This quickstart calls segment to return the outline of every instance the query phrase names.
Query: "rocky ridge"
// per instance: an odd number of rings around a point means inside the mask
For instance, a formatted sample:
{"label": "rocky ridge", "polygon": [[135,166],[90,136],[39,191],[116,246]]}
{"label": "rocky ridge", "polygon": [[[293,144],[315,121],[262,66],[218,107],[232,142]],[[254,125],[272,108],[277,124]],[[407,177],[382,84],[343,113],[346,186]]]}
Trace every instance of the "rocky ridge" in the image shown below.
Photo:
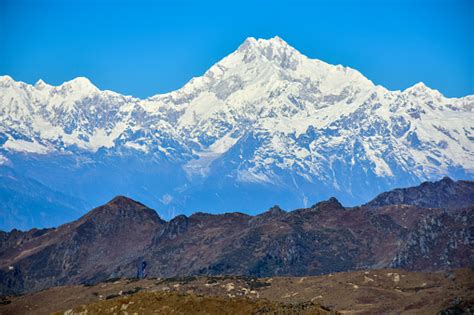
{"label": "rocky ridge", "polygon": [[[443,208],[424,208],[418,205],[387,205],[377,208],[365,206],[345,208],[335,197],[310,207],[287,212],[276,206],[256,217],[240,213],[229,213],[217,215],[198,213],[188,216],[180,215],[169,221],[161,220],[156,212],[137,202],[125,197],[117,197],[107,204],[93,210],[78,220],[53,229],[4,232],[0,233],[0,287],[3,294],[38,290],[57,285],[84,283],[90,284],[116,277],[135,277],[138,265],[147,261],[146,274],[155,277],[168,277],[198,275],[243,275],[256,277],[317,275],[344,271],[390,267],[411,270],[436,271],[473,266],[474,262],[471,254],[474,243],[472,232],[474,228],[473,205],[461,209]],[[458,191],[474,190],[473,182],[462,181],[453,183],[464,189]],[[444,188],[438,182],[435,187]]]}

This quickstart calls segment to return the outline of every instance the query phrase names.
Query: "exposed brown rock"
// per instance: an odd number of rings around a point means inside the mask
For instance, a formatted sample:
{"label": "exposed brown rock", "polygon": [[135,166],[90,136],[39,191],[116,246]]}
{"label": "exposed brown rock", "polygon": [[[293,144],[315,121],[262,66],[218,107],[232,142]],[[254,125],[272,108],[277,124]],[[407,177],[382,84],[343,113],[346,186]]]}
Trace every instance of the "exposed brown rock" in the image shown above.
{"label": "exposed brown rock", "polygon": [[4,236],[3,249],[0,256],[0,292],[4,293],[37,290],[56,285],[104,280],[113,275],[113,270],[128,260],[140,256],[150,244],[156,232],[164,223],[158,216],[156,212],[139,203],[124,197],[116,197],[110,202],[103,206],[94,209],[78,220],[61,226],[57,228],[35,233],[30,232],[20,233],[15,231]]}
{"label": "exposed brown rock", "polygon": [[126,197],[117,197],[104,206],[96,208],[78,220],[55,229],[5,233],[0,235],[0,293],[7,294],[34,291],[57,285],[85,283],[93,283],[116,277],[135,277],[138,264],[147,261],[147,275],[153,277],[168,277],[198,275],[240,275],[260,277],[317,275],[350,270],[397,267],[413,270],[437,271],[474,265],[472,254],[474,239],[474,205],[463,209],[433,209],[410,205],[389,205],[376,208],[368,206],[345,208],[334,197],[308,208],[285,212],[277,206],[255,217],[236,212],[217,215],[197,213],[189,217],[181,215],[168,222],[161,220],[155,211]]}

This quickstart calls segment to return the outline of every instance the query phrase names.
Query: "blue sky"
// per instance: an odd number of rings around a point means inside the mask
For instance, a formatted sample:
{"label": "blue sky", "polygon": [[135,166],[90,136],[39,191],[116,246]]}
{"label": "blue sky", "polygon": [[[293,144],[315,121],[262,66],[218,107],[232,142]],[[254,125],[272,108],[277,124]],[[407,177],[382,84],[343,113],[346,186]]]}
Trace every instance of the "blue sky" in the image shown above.
{"label": "blue sky", "polygon": [[80,1],[0,0],[0,74],[7,74],[18,80],[34,84],[40,77],[47,82],[56,85],[78,76],[86,76],[99,87],[135,96],[144,97],[177,89],[193,77],[201,75],[213,64],[236,49],[247,37],[268,38],[278,35],[307,56],[356,68],[373,81],[390,89],[404,89],[420,81],[448,96],[462,96],[474,93],[474,1],[388,1],[163,1]]}

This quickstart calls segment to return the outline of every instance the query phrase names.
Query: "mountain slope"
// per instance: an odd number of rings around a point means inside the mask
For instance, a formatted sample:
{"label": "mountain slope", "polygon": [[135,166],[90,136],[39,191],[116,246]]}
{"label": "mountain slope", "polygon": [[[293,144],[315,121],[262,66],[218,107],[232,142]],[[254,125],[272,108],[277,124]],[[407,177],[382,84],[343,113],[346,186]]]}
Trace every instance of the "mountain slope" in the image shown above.
{"label": "mountain slope", "polygon": [[26,230],[32,226],[35,226],[40,228],[57,226],[65,222],[71,221],[79,217],[81,213],[85,211],[89,205],[84,201],[69,195],[56,191],[50,189],[35,180],[20,175],[12,169],[6,167],[1,170],[0,177],[0,200],[2,201],[0,205],[0,226],[5,229],[10,230],[14,228]]}
{"label": "mountain slope", "polygon": [[447,176],[441,180],[436,182],[425,182],[416,187],[396,189],[392,191],[383,193],[379,195],[374,199],[365,205],[371,207],[378,207],[388,205],[400,204],[415,205],[420,207],[431,208],[460,209],[474,204],[474,181],[454,181]]}
{"label": "mountain slope", "polygon": [[344,208],[335,197],[310,207],[287,212],[276,206],[257,216],[235,213],[213,215],[200,212],[189,216],[179,215],[169,221],[162,221],[154,211],[139,203],[124,197],[117,197],[107,204],[93,210],[78,220],[53,229],[22,232],[15,230],[9,233],[0,232],[0,286],[3,293],[33,291],[56,285],[72,283],[92,283],[116,277],[135,277],[138,265],[146,260],[148,276],[165,277],[196,275],[241,275],[262,277],[289,275],[294,276],[315,275],[362,269],[396,267],[410,270],[437,271],[474,265],[471,253],[474,243],[472,237],[474,204],[460,210],[424,208],[410,205],[389,205],[378,208],[365,207]]}
{"label": "mountain slope", "polygon": [[164,223],[154,211],[137,202],[125,197],[116,197],[105,205],[92,210],[78,220],[54,229],[24,233],[14,230],[10,233],[3,233],[1,239],[2,245],[0,255],[0,274],[2,293],[41,289],[47,287],[69,283],[91,281],[108,278],[113,269],[142,254],[146,247],[150,245],[153,236],[160,227]]}
{"label": "mountain slope", "polygon": [[[90,198],[93,204],[100,204],[117,194],[127,194],[144,201],[158,210],[163,217],[171,218],[176,214],[202,210],[219,212],[236,211],[255,213],[275,201],[288,208],[309,206],[308,201],[326,199],[334,195],[346,204],[360,204],[387,190],[448,176],[458,179],[474,179],[474,96],[448,98],[420,83],[403,91],[390,91],[373,83],[356,70],[306,57],[276,36],[269,40],[249,38],[235,51],[211,67],[203,76],[194,78],[179,90],[142,100],[108,91],[101,91],[85,78],[78,78],[55,87],[40,81],[34,86],[15,81],[8,76],[0,77],[0,165],[8,165],[53,190]],[[77,174],[88,173],[93,180],[68,178],[71,169]],[[113,166],[125,160],[127,166],[119,171]],[[146,185],[128,185],[129,181],[145,180]],[[55,170],[54,178],[42,169]],[[167,176],[167,169],[176,175]],[[149,175],[142,169],[153,170]]]}

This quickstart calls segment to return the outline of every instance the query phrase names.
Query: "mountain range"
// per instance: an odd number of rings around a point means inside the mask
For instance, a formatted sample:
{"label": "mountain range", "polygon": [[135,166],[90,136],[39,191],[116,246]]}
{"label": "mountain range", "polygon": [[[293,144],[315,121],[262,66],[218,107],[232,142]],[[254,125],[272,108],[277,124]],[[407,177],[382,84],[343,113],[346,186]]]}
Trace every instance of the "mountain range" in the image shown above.
{"label": "mountain range", "polygon": [[450,176],[455,179],[474,180],[474,96],[448,98],[421,83],[402,91],[391,91],[372,82],[354,69],[308,58],[277,37],[268,40],[249,38],[235,51],[211,67],[204,75],[194,78],[177,91],[142,99],[100,90],[85,78],[78,78],[54,87],[40,80],[34,85],[15,81],[9,76],[0,76],[0,228],[5,229],[55,226],[76,219],[88,209],[103,203],[117,195],[126,195],[152,206],[166,219],[199,211],[218,213],[237,211],[254,214],[276,202],[285,208],[309,207],[311,203],[334,196],[347,205],[362,204],[384,191]]}
{"label": "mountain range", "polygon": [[[256,216],[235,212],[215,215],[199,212],[189,216],[179,215],[169,221],[162,220],[155,211],[127,197],[119,196],[102,206],[95,208],[77,220],[54,228],[23,231],[0,232],[0,295],[29,292],[66,284],[92,284],[116,278],[135,278],[139,264],[147,263],[146,273],[148,277],[168,277],[206,275],[234,275],[259,277],[282,276],[304,276],[326,274],[343,271],[390,268],[420,271],[439,271],[474,266],[473,248],[474,244],[474,181],[455,181],[445,178],[440,181],[382,194],[366,205],[354,207],[344,207],[335,197],[308,207],[287,212],[276,206]],[[430,203],[425,197],[431,194],[439,196]],[[396,199],[392,195],[410,204],[394,203]]]}

